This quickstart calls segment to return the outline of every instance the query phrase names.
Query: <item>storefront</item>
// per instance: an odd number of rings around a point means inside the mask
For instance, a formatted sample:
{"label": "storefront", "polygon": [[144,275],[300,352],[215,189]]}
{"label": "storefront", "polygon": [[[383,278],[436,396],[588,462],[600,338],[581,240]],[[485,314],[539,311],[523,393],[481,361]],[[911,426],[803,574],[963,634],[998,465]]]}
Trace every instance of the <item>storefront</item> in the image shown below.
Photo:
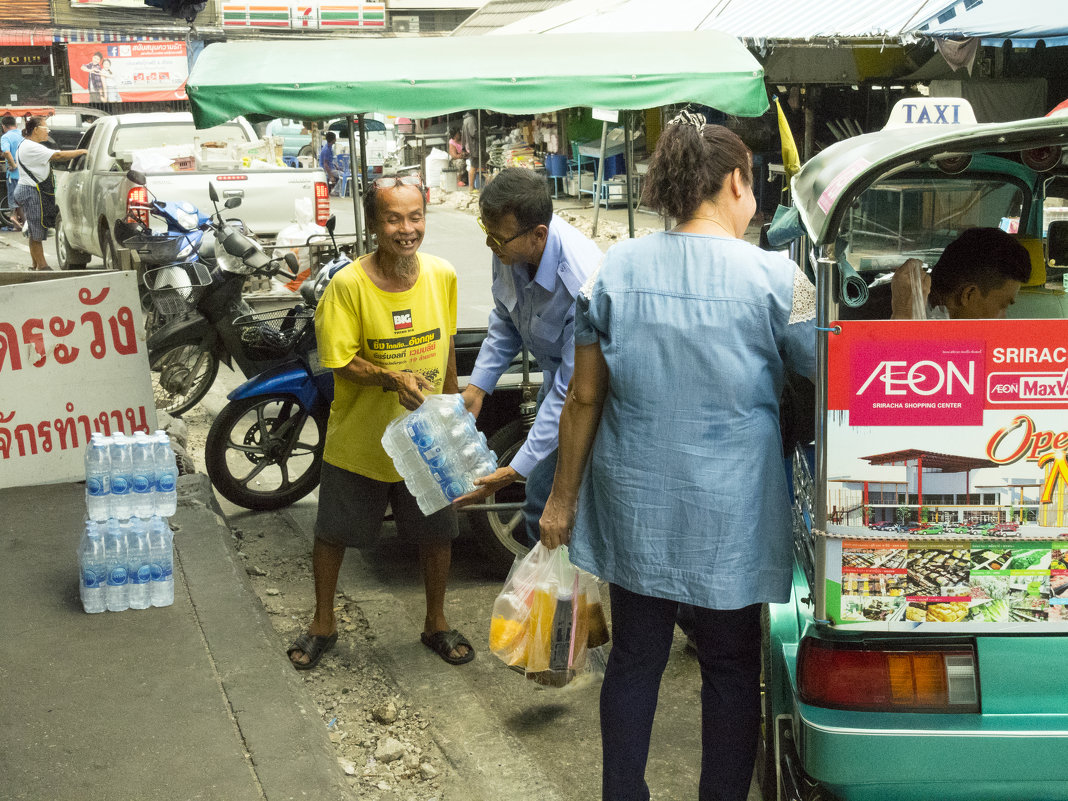
{"label": "storefront", "polygon": [[25,44],[7,45],[4,38],[0,38],[0,103],[7,106],[49,105],[56,103],[51,44],[51,37],[40,37],[40,44]]}

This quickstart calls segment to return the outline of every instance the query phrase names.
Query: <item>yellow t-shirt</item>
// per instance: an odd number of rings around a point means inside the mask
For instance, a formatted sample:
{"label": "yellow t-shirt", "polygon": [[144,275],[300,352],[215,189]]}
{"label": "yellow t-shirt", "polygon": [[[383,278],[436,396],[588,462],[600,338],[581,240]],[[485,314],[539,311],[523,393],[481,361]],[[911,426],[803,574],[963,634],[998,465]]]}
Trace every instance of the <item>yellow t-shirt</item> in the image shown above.
{"label": "yellow t-shirt", "polygon": [[[419,253],[420,273],[413,287],[405,292],[386,292],[377,287],[357,261],[343,268],[331,280],[315,311],[315,325],[321,365],[330,368],[344,367],[356,356],[389,370],[418,372],[434,384],[433,393],[442,393],[451,340],[456,331],[457,309],[457,283],[455,269],[445,260]],[[375,480],[393,482],[402,480],[380,442],[388,423],[405,412],[396,393],[379,387],[360,385],[334,375],[334,395],[327,430],[324,459],[327,463]]]}

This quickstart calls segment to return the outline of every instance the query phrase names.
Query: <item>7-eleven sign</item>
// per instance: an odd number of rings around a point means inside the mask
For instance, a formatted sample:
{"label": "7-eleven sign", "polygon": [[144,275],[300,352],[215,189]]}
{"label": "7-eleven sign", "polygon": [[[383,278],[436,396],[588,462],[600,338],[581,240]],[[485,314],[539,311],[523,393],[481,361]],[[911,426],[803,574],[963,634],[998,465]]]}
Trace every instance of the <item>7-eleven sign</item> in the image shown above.
{"label": "7-eleven sign", "polygon": [[292,9],[292,26],[295,30],[299,28],[316,29],[319,27],[319,9],[318,5],[310,5],[306,3],[295,5]]}

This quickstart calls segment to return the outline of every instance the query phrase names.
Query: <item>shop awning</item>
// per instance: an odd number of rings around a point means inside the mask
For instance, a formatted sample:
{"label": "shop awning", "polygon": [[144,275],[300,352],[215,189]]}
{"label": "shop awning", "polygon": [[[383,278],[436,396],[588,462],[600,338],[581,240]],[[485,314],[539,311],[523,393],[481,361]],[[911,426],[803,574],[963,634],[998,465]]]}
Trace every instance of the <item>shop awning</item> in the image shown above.
{"label": "shop awning", "polygon": [[187,88],[197,126],[208,127],[242,115],[254,120],[285,116],[310,120],[378,111],[421,119],[475,108],[514,114],[530,114],[580,106],[613,109],[646,109],[674,103],[697,102],[739,116],[760,116],[768,107],[763,71],[756,59],[734,38],[712,31],[666,34],[635,33],[541,37],[484,37],[474,47],[467,37],[357,39],[322,41],[229,42],[207,46],[190,73]]}
{"label": "shop awning", "polygon": [[923,37],[960,39],[979,38],[983,45],[998,46],[1009,40],[1017,47],[1033,47],[1041,40],[1048,46],[1068,46],[1068,5],[1062,0],[1028,0],[1024,3],[1017,0],[956,0],[947,8],[919,22],[914,32]]}
{"label": "shop awning", "polygon": [[746,41],[811,44],[822,42],[828,44],[857,39],[900,41],[914,25],[947,6],[952,0],[765,0],[756,3],[750,0],[572,0],[494,31],[498,34],[592,32],[716,30]]}
{"label": "shop awning", "polygon": [[915,449],[898,451],[861,457],[872,465],[888,465],[905,464],[922,460],[925,470],[939,471],[945,473],[955,473],[999,466],[994,462],[988,459],[939,453]]}

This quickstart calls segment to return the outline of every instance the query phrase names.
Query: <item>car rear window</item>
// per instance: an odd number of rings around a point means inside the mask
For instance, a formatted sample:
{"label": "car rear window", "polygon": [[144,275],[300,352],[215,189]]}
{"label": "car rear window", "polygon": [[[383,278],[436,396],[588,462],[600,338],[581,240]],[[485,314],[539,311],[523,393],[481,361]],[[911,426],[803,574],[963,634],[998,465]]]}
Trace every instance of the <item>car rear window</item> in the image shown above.
{"label": "car rear window", "polygon": [[165,124],[124,125],[117,128],[109,149],[111,155],[121,159],[130,160],[134,151],[142,149],[170,145],[192,145],[196,137],[201,143],[210,142],[226,142],[236,144],[246,143],[248,139],[243,128],[236,124],[226,124],[206,129],[195,129],[192,124]]}

